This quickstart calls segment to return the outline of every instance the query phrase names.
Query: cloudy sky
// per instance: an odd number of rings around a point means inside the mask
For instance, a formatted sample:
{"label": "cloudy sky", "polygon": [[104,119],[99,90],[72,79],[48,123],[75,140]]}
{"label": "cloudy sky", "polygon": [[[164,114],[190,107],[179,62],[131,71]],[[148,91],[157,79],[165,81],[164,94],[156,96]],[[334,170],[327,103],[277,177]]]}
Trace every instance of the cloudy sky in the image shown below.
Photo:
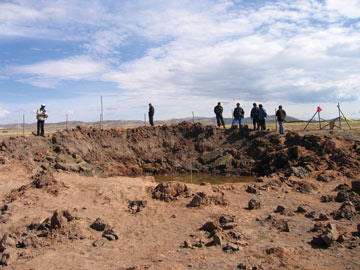
{"label": "cloudy sky", "polygon": [[100,95],[103,99],[105,120],[120,119],[143,119],[150,101],[156,107],[155,119],[190,117],[193,111],[197,116],[213,116],[213,108],[219,100],[223,103],[225,116],[230,117],[236,102],[240,102],[248,115],[252,102],[262,103],[270,114],[281,103],[289,115],[306,120],[314,114],[317,106],[321,106],[323,118],[334,118],[337,114],[336,103],[340,102],[343,112],[349,117],[360,117],[360,0],[173,0],[16,0],[10,1],[0,0],[0,123],[22,122],[23,113],[27,122],[35,122],[34,111],[44,102],[47,106],[50,122],[63,121],[68,113],[70,120],[95,121],[99,119],[100,109]]}

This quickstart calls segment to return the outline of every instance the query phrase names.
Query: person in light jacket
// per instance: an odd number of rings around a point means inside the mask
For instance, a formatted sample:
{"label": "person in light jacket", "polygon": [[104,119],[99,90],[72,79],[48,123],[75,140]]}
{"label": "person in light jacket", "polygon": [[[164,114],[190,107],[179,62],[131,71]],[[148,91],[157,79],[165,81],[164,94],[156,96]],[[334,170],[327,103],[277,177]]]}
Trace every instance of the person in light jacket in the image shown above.
{"label": "person in light jacket", "polygon": [[48,115],[45,109],[45,104],[42,104],[40,108],[41,109],[38,109],[36,113],[37,123],[37,136],[45,136],[44,131],[44,125],[45,121],[48,117]]}

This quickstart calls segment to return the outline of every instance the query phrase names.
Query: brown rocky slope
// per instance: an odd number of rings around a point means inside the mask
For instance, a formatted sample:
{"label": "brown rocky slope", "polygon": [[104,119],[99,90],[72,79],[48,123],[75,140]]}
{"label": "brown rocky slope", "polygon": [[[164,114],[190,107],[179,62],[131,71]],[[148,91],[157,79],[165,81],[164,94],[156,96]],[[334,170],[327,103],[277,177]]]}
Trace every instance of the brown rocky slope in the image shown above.
{"label": "brown rocky slope", "polygon": [[[0,265],[9,269],[315,269],[333,270],[338,269],[358,270],[360,266],[360,145],[358,141],[294,133],[283,136],[270,132],[242,130],[224,130],[198,124],[182,123],[174,126],[148,127],[124,130],[93,130],[81,128],[56,133],[47,137],[14,137],[2,140],[0,157]],[[188,172],[190,160],[195,172],[220,174],[257,175],[258,182],[216,185],[194,185],[175,182],[155,183],[152,176],[139,176],[144,174]],[[138,176],[131,178],[119,175]]]}

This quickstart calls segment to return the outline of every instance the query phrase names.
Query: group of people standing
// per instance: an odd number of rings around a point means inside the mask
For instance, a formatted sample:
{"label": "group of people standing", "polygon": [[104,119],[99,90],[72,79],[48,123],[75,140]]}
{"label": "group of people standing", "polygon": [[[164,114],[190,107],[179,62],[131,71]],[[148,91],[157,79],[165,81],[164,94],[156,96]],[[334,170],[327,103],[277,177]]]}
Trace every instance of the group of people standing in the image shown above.
{"label": "group of people standing", "polygon": [[[253,103],[253,107],[251,111],[250,116],[253,122],[253,126],[254,130],[266,130],[265,118],[267,117],[266,111],[260,103],[258,107],[257,104]],[[36,115],[37,121],[37,136],[44,136],[44,122],[49,117],[45,109],[45,104],[42,104],[39,110],[38,108]],[[240,107],[240,103],[237,103],[235,108],[233,112],[233,116],[232,127],[238,123],[241,128],[242,125],[242,120],[245,114],[244,110]],[[219,101],[216,107],[215,105],[214,112],[216,115],[217,123],[218,127],[223,126],[225,129],[225,125],[223,117],[223,108]],[[284,128],[283,123],[286,117],[286,113],[280,105],[276,113],[277,120],[279,123],[279,130],[281,134],[284,134]],[[153,105],[149,102],[149,109],[148,113],[150,126],[154,126],[154,121],[153,119],[155,111]]]}
{"label": "group of people standing", "polygon": [[[253,130],[266,130],[266,124],[265,120],[267,116],[267,113],[265,109],[262,104],[257,105],[256,103],[253,103],[253,108],[251,109],[250,116],[253,122]],[[244,117],[245,113],[242,107],[240,107],[240,103],[236,103],[236,107],[233,111],[233,117],[232,126],[234,126],[238,123],[240,129],[242,125],[242,120]],[[284,134],[284,127],[283,123],[286,117],[286,113],[284,109],[283,111],[281,104],[276,112],[276,117],[279,124],[279,130],[280,134]],[[214,112],[216,116],[218,128],[219,127],[223,126],[225,129],[225,125],[222,113],[223,113],[223,108],[220,101],[214,109]]]}

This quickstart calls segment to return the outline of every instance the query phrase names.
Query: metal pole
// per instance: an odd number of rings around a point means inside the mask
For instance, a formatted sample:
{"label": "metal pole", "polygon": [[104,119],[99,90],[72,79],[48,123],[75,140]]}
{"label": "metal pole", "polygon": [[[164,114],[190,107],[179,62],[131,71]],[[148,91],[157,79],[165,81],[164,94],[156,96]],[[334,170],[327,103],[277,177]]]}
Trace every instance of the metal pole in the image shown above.
{"label": "metal pole", "polygon": [[319,122],[319,129],[321,129],[321,121],[320,123],[321,119],[320,116],[320,112],[318,111],[317,110]]}
{"label": "metal pole", "polygon": [[194,112],[192,112],[193,121],[193,125],[195,123],[194,114]]}
{"label": "metal pole", "polygon": [[144,124],[146,127],[146,114],[144,114]]}
{"label": "metal pole", "polygon": [[25,135],[25,122],[24,124],[25,120],[24,117],[25,119],[24,113],[23,115],[23,126],[22,124],[23,128],[23,135]]}

